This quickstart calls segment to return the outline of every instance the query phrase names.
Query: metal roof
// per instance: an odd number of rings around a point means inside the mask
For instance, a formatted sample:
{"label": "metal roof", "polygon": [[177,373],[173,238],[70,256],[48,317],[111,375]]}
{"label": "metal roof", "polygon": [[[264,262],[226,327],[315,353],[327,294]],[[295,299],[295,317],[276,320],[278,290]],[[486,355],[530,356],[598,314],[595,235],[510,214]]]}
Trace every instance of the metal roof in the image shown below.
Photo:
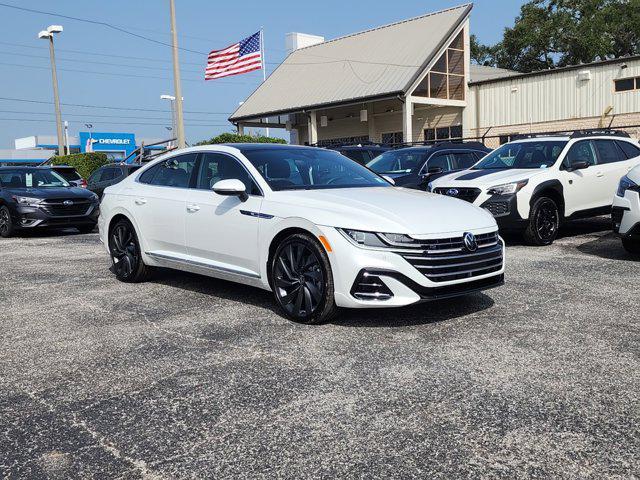
{"label": "metal roof", "polygon": [[472,8],[472,3],[459,6],[331,40],[294,51],[276,69],[228,119],[235,121],[328,106],[404,93],[460,25],[466,20]]}

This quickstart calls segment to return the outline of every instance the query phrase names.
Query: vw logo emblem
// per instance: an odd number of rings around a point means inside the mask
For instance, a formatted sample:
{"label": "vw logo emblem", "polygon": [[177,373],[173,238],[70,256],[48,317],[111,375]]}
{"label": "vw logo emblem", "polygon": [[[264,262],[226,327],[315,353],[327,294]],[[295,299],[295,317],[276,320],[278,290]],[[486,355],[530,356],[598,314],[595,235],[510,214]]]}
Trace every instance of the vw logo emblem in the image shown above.
{"label": "vw logo emblem", "polygon": [[446,190],[446,195],[449,196],[454,196],[452,197],[458,196],[459,192],[458,189],[453,188]]}
{"label": "vw logo emblem", "polygon": [[464,244],[466,248],[469,252],[473,252],[477,250],[478,246],[476,238],[472,233],[469,232],[464,234],[463,238]]}
{"label": "vw logo emblem", "polygon": [[65,200],[62,205],[69,206],[73,205],[73,201],[69,200]]}

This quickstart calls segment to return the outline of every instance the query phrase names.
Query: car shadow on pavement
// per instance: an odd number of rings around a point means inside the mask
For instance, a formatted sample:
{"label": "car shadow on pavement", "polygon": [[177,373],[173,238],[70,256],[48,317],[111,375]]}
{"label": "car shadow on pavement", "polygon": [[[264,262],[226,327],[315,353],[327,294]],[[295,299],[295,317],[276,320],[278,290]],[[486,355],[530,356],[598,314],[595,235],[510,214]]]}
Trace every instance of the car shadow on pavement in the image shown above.
{"label": "car shadow on pavement", "polygon": [[636,262],[640,261],[640,256],[631,254],[626,251],[623,246],[620,238],[612,232],[577,246],[576,249],[582,253],[598,257],[603,259]]}
{"label": "car shadow on pavement", "polygon": [[[611,223],[611,218],[608,216],[602,216],[593,218],[573,220],[568,221],[561,226],[559,230],[557,240],[585,235],[594,234],[604,232],[609,232],[612,230]],[[523,235],[509,232],[501,232],[500,234],[508,246],[522,246],[526,245],[523,239]]]}
{"label": "car shadow on pavement", "polygon": [[80,233],[77,229],[73,228],[60,229],[50,228],[44,229],[22,230],[17,231],[13,234],[13,238],[47,238],[56,237],[79,236],[88,235],[99,232],[96,228],[93,232],[88,234],[84,233]]}
{"label": "car shadow on pavement", "polygon": [[[494,304],[493,299],[484,293],[476,293],[454,298],[422,303],[413,306],[396,308],[342,309],[334,320],[328,323],[344,327],[402,327],[441,322],[476,313],[491,308]],[[276,304],[272,293],[261,289],[223,280],[216,279],[192,273],[166,269],[157,269],[150,281],[156,283],[227,300],[244,303],[269,310],[284,319]]]}
{"label": "car shadow on pavement", "polygon": [[494,305],[493,299],[485,293],[476,293],[453,298],[422,303],[400,308],[344,309],[337,318],[330,322],[336,326],[347,327],[401,327],[422,325],[443,322],[480,312],[490,308]]}

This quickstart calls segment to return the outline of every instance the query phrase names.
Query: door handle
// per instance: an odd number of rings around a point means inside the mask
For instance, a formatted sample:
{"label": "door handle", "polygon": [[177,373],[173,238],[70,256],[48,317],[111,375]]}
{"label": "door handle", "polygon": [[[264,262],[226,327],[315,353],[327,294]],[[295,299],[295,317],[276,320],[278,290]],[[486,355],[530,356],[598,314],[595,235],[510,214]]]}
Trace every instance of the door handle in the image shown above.
{"label": "door handle", "polygon": [[200,206],[199,206],[195,204],[189,204],[191,205],[187,205],[187,211],[191,213],[194,213],[200,210]]}
{"label": "door handle", "polygon": [[144,198],[136,198],[134,201],[136,205],[143,205],[147,203],[147,200]]}
{"label": "door handle", "polygon": [[603,177],[604,175],[604,173],[602,172],[597,172],[596,175],[598,177]]}

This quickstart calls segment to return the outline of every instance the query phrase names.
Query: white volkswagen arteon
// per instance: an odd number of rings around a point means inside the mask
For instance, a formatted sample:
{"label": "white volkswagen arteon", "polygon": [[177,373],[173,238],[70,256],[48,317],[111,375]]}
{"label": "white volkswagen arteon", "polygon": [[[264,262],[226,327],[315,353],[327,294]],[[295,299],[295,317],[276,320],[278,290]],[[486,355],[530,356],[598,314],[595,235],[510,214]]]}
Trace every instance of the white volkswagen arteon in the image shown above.
{"label": "white volkswagen arteon", "polygon": [[100,236],[112,259],[111,269],[122,282],[144,281],[152,267],[166,267],[208,275],[273,291],[277,302],[286,317],[305,324],[327,321],[340,307],[361,308],[402,306],[428,300],[453,297],[502,285],[504,276],[504,248],[493,215],[466,202],[429,193],[393,187],[388,181],[336,152],[317,148],[281,145],[239,144],[196,147],[171,152],[151,163],[123,181],[105,190],[99,222]]}

